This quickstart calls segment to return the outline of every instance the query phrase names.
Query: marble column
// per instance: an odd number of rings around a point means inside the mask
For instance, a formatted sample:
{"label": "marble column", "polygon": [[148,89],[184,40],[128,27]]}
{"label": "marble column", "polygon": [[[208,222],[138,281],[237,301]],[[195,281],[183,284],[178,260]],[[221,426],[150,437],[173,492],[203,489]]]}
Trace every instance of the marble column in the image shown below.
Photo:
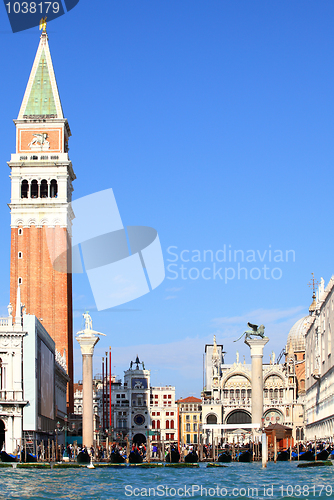
{"label": "marble column", "polygon": [[99,339],[93,330],[88,329],[79,334],[76,338],[80,345],[82,357],[83,395],[82,430],[83,445],[87,447],[88,450],[94,443],[93,416],[93,356],[94,348]]}
{"label": "marble column", "polygon": [[251,338],[245,339],[245,343],[250,347],[251,361],[252,366],[251,370],[252,376],[252,423],[255,424],[259,424],[259,428],[262,427],[263,407],[263,362],[262,364],[263,356],[263,348],[268,342],[270,338],[264,337],[255,339]]}

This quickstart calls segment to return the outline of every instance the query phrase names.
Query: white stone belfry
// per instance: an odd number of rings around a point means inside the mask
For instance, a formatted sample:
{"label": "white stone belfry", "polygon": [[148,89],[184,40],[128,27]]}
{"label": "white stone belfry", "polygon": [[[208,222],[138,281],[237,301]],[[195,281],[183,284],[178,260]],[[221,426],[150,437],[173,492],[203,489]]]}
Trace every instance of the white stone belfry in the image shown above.
{"label": "white stone belfry", "polygon": [[264,337],[259,339],[247,338],[245,339],[245,343],[250,347],[250,351],[252,364],[251,370],[252,376],[252,424],[259,424],[259,428],[262,427],[263,409],[263,348],[268,342],[270,338]]}
{"label": "white stone belfry", "polygon": [[94,443],[93,418],[93,354],[95,346],[99,340],[99,335],[104,335],[103,333],[97,332],[92,329],[92,321],[88,311],[83,315],[85,320],[85,328],[77,333],[76,338],[79,343],[81,348],[82,358],[83,393],[82,429],[83,445],[89,449]]}

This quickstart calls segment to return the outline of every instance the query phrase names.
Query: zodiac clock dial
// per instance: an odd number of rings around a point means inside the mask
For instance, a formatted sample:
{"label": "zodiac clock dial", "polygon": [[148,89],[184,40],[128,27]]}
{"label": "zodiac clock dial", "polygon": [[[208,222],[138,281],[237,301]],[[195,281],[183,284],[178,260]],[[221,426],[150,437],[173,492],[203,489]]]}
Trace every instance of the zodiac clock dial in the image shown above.
{"label": "zodiac clock dial", "polygon": [[139,414],[137,414],[136,416],[135,414],[134,420],[135,424],[139,426],[143,425],[145,422],[145,417],[143,415]]}

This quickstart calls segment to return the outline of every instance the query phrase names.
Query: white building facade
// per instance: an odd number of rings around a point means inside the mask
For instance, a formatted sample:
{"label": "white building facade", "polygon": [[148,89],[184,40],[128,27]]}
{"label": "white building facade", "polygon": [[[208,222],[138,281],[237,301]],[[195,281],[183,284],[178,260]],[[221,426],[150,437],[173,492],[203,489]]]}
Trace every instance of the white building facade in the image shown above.
{"label": "white building facade", "polygon": [[321,279],[317,300],[315,300],[310,308],[311,320],[306,336],[306,406],[305,410],[306,416],[306,435],[307,439],[327,439],[333,441],[334,431],[334,341],[333,335],[334,325],[334,275],[330,280],[326,288],[323,279]]}
{"label": "white building facade", "polygon": [[[65,357],[55,350],[55,344],[38,319],[34,315],[22,314],[14,318],[11,315],[12,309],[9,305],[9,317],[0,319],[0,357],[1,361],[0,374],[0,446],[8,453],[13,453],[20,447],[24,438],[31,445],[54,436],[57,420],[63,426],[66,414],[66,392],[68,380]],[[20,304],[20,294],[18,289],[18,304]],[[16,309],[22,311],[22,306]]]}

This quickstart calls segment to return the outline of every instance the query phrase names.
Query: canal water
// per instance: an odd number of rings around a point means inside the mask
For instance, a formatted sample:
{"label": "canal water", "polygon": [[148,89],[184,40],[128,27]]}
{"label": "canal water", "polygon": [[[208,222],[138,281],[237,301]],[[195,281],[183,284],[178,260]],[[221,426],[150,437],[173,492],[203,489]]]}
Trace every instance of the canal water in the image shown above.
{"label": "canal water", "polygon": [[136,467],[98,469],[91,470],[86,468],[74,469],[33,470],[5,468],[0,468],[0,499],[24,499],[115,500],[121,500],[129,498],[191,498],[195,499],[204,498],[218,499],[225,498],[240,500],[244,498],[261,499],[280,499],[299,498],[318,499],[334,498],[334,467],[297,468],[297,462],[281,462],[276,464],[268,463],[267,469],[262,469],[260,463],[229,463],[226,468],[207,468],[205,463],[198,468],[186,468],[180,469],[163,467],[147,469]]}

